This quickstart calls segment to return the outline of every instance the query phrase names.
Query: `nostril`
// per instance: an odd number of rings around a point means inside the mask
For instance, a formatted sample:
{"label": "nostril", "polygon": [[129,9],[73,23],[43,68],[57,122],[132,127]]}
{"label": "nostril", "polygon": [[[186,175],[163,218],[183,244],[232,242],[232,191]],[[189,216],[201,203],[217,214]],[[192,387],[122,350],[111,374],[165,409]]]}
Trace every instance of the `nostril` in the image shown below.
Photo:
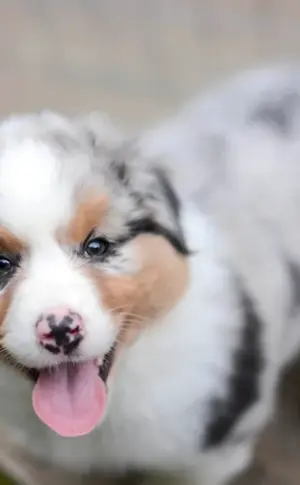
{"label": "nostril", "polygon": [[40,338],[45,339],[51,339],[52,337],[52,332],[48,332],[50,333],[45,333],[40,336]]}
{"label": "nostril", "polygon": [[61,352],[65,354],[69,354],[75,350],[83,338],[83,321],[80,315],[70,310],[60,308],[59,310],[55,309],[40,316],[36,324],[36,330],[39,343],[46,349],[52,353],[57,354]]}

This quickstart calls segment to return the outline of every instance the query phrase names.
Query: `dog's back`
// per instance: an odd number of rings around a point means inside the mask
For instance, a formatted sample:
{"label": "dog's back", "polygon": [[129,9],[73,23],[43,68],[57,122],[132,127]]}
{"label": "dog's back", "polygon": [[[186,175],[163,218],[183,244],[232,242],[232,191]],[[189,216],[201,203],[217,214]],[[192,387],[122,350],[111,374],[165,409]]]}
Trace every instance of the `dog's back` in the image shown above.
{"label": "dog's back", "polygon": [[278,359],[287,360],[298,351],[300,340],[300,330],[296,324],[300,317],[300,91],[300,67],[281,67],[247,72],[224,84],[186,107],[177,118],[146,134],[143,140],[143,150],[152,156],[164,154],[164,163],[170,170],[177,190],[185,200],[192,199],[199,209],[213,217],[227,236],[233,262],[237,270],[246,281],[252,294],[259,303],[263,314],[271,326],[282,325],[286,328],[284,332],[285,337],[278,342]]}

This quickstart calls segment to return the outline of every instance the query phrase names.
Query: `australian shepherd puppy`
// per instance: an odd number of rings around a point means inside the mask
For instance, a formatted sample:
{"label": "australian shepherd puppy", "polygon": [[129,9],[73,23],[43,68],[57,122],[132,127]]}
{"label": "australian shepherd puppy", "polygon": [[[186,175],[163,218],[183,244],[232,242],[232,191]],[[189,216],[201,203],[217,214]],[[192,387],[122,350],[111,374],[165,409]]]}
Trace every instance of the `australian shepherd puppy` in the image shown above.
{"label": "australian shepherd puppy", "polygon": [[12,117],[0,125],[0,308],[2,358],[20,369],[23,377],[14,374],[0,391],[3,408],[7,389],[29,377],[15,401],[6,403],[6,409],[14,405],[19,438],[36,456],[73,470],[94,469],[119,473],[136,470],[171,474],[183,485],[224,485],[250,464],[255,443],[274,408],[277,385],[282,368],[299,352],[300,340],[300,70],[286,68],[247,73],[188,106],[177,117],[129,142],[108,123],[94,118],[69,119],[49,113]]}

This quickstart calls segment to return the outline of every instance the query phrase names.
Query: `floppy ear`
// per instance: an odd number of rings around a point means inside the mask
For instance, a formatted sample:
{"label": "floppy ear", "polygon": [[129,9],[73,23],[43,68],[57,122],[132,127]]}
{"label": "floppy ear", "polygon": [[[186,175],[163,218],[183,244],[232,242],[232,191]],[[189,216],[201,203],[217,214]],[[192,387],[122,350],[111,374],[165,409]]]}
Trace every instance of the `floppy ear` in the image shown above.
{"label": "floppy ear", "polygon": [[111,150],[120,145],[125,138],[121,130],[114,125],[107,114],[100,112],[92,112],[92,113],[75,118],[75,122],[80,132],[85,138],[87,143],[92,150],[97,150],[98,148]]}

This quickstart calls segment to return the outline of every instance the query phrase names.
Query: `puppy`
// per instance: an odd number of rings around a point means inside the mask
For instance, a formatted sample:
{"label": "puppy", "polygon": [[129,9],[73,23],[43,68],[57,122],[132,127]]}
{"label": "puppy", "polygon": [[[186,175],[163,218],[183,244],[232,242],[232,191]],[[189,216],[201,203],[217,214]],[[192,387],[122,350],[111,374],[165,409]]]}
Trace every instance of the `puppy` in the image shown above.
{"label": "puppy", "polygon": [[[89,119],[68,119],[49,113],[13,117],[0,125],[0,327],[3,360],[20,368],[20,375],[5,367],[2,375],[14,375],[1,394],[2,408],[15,407],[17,437],[34,456],[77,471],[91,469],[117,473],[138,470],[172,475],[183,485],[225,485],[250,464],[255,443],[274,409],[278,381],[283,367],[297,355],[300,346],[299,301],[300,275],[300,203],[300,69],[284,68],[247,73],[188,106],[175,118],[129,142],[106,122]],[[21,389],[14,403],[7,397],[7,388]]]}

